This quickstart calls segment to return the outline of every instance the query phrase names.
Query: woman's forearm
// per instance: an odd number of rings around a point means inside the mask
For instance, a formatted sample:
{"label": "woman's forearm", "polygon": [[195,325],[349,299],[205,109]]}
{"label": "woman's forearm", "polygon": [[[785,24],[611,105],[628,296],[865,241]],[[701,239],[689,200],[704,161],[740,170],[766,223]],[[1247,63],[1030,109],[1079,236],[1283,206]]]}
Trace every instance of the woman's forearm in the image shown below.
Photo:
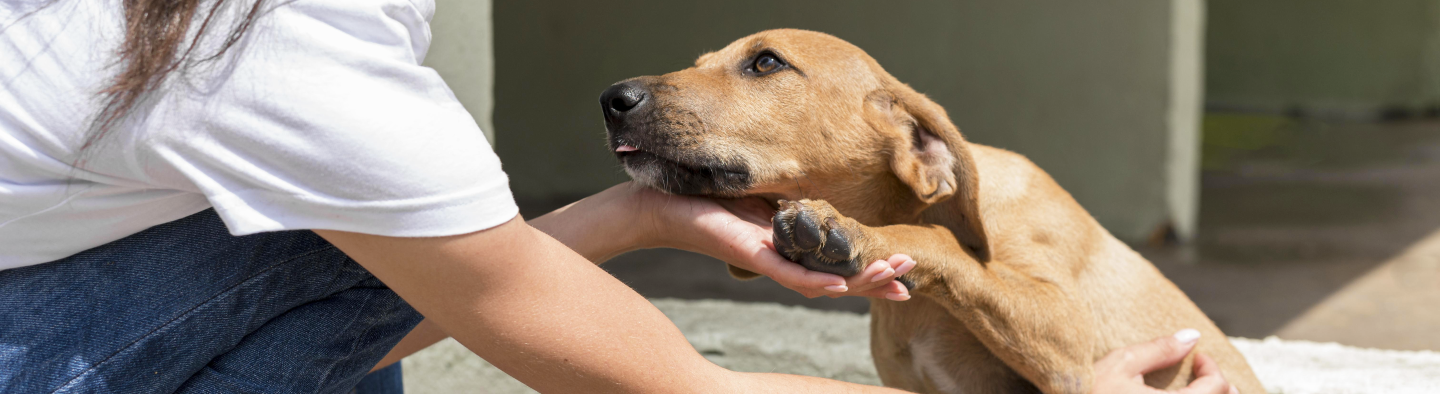
{"label": "woman's forearm", "polygon": [[429,238],[398,238],[320,230],[316,231],[377,276],[414,307],[486,360],[540,392],[793,392],[838,392],[882,389],[794,376],[741,374],[721,369],[698,354],[676,327],[650,303],[622,283],[586,262],[561,244],[517,220],[484,231],[460,236]]}
{"label": "woman's forearm", "polygon": [[[640,230],[654,223],[645,223],[636,217],[647,217],[632,211],[638,210],[628,198],[625,187],[634,187],[629,184],[623,184],[526,222],[531,226],[551,236],[593,263],[598,264],[624,253],[642,247]],[[383,368],[449,337],[431,318],[422,322],[387,354],[372,370]]]}
{"label": "woman's forearm", "polygon": [[651,216],[641,210],[628,188],[639,187],[626,182],[536,218],[526,221],[529,225],[551,236],[590,261],[599,264],[623,253],[650,246],[645,242],[656,226]]}
{"label": "woman's forearm", "polygon": [[536,390],[552,392],[681,392],[690,381],[708,388],[722,383],[728,374],[700,356],[663,314],[623,284],[588,263],[561,244],[517,220],[479,233],[440,238],[394,238],[329,231],[316,231],[367,268],[425,316],[477,354]]}

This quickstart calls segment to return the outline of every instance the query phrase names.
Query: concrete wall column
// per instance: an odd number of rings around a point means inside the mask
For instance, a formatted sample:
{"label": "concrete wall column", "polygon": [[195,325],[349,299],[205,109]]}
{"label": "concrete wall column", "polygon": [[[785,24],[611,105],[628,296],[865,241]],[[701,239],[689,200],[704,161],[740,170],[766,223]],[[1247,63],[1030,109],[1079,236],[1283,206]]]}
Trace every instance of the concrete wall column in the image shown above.
{"label": "concrete wall column", "polygon": [[425,65],[436,69],[462,104],[476,120],[493,146],[496,142],[492,115],[494,106],[494,48],[491,0],[436,0],[436,12],[431,21],[432,44],[425,61]]}
{"label": "concrete wall column", "polygon": [[1171,0],[1170,73],[1167,134],[1169,139],[1167,157],[1166,190],[1166,203],[1174,235],[1183,240],[1192,239],[1197,228],[1199,173],[1200,135],[1199,131],[1203,105],[1205,0]]}

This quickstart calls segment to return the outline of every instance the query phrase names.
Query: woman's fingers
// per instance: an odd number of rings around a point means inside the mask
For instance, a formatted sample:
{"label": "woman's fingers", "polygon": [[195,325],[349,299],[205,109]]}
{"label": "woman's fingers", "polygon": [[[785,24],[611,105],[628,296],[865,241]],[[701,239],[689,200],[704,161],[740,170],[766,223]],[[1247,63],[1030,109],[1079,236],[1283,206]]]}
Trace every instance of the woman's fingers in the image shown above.
{"label": "woman's fingers", "polygon": [[796,291],[809,298],[824,296],[836,297],[845,296],[862,296],[902,301],[910,298],[908,289],[893,279],[910,271],[916,265],[911,258],[902,254],[896,254],[885,260],[877,261],[866,267],[860,274],[847,278],[836,275],[810,270],[786,259],[775,252],[770,241],[761,236],[771,235],[770,230],[742,221],[727,226],[732,231],[739,227],[746,227],[751,234],[749,242],[742,242],[745,246],[737,248],[736,261],[726,261],[737,266],[768,277],[786,287]]}
{"label": "woman's fingers", "polygon": [[[735,208],[746,201],[726,201],[733,206],[724,209],[697,209],[698,214],[693,215],[693,227],[700,230],[694,233],[700,236],[685,243],[686,249],[717,257],[737,267],[769,277],[784,286],[811,298],[827,295],[844,293],[850,289],[842,276],[809,270],[784,258],[774,251],[771,239],[774,235],[768,227],[769,222],[758,223],[738,217],[734,213],[741,210]],[[715,204],[710,200],[693,200],[700,203]]]}
{"label": "woman's fingers", "polygon": [[875,261],[859,274],[851,277],[847,278],[847,284],[856,295],[864,294],[871,297],[870,289],[885,288],[886,292],[873,296],[879,298],[886,298],[887,294],[896,293],[896,298],[908,298],[908,291],[902,284],[897,289],[891,286],[895,279],[913,269],[916,263],[909,256],[902,254],[895,254],[884,260]]}
{"label": "woman's fingers", "polygon": [[1207,355],[1197,352],[1194,363],[1194,375],[1197,380],[1210,377],[1217,377],[1221,376],[1221,372],[1216,362]]}
{"label": "woman's fingers", "polygon": [[769,277],[784,286],[811,298],[822,296],[862,296],[902,301],[910,298],[909,290],[893,280],[915,266],[908,256],[896,255],[866,267],[861,274],[847,278],[831,274],[809,270],[782,257],[774,251],[770,218],[775,212],[762,198],[714,199],[667,195],[647,190],[635,190],[646,208],[643,212],[659,212],[656,216],[663,224],[657,226],[660,240],[653,245],[679,248],[717,257],[737,267]]}
{"label": "woman's fingers", "polygon": [[786,287],[801,293],[807,297],[812,298],[825,295],[842,294],[850,290],[844,277],[832,274],[809,270],[800,265],[785,259],[768,247],[762,247],[750,252],[746,259],[750,264],[736,264],[741,267],[766,276]]}
{"label": "woman's fingers", "polygon": [[853,295],[874,298],[887,299],[895,301],[904,301],[911,298],[908,291],[902,283],[892,281],[879,287],[846,295]]}
{"label": "woman's fingers", "polygon": [[848,278],[807,269],[784,258],[774,251],[772,230],[768,227],[769,220],[759,220],[759,213],[769,208],[760,200],[752,199],[734,200],[699,200],[690,202],[711,203],[719,209],[692,209],[688,215],[696,220],[695,224],[705,236],[687,243],[696,251],[719,257],[736,266],[769,277],[784,286],[811,298],[822,296],[863,296],[902,301],[910,298],[908,289],[893,280],[914,268],[914,260],[904,254],[897,254],[869,265],[859,274]]}
{"label": "woman's fingers", "polygon": [[900,258],[902,262],[900,266],[896,268],[896,276],[898,277],[907,274],[917,266],[916,262],[908,256],[903,254],[896,254],[889,259],[893,263],[895,259]]}
{"label": "woman's fingers", "polygon": [[1115,350],[1103,358],[1097,365],[1103,364],[1126,376],[1139,376],[1154,370],[1170,366],[1182,360],[1194,346],[1201,334],[1195,329],[1184,329],[1170,336],[1166,336],[1147,342]]}
{"label": "woman's fingers", "polygon": [[1218,365],[1213,359],[1202,353],[1197,353],[1194,360],[1194,373],[1195,379],[1190,385],[1179,391],[1180,394],[1238,394],[1238,390],[1224,379]]}
{"label": "woman's fingers", "polygon": [[[1143,374],[1174,365],[1184,359],[1194,348],[1200,336],[1200,332],[1193,329],[1184,329],[1172,335],[1112,351],[1095,364],[1095,385],[1091,393],[1160,393],[1161,391],[1146,387],[1143,382]],[[1189,386],[1178,392],[1182,394],[1213,394],[1234,393],[1234,388],[1224,380],[1214,360],[1202,354],[1197,354],[1194,363],[1195,379]]]}
{"label": "woman's fingers", "polygon": [[884,284],[894,278],[895,274],[895,270],[888,261],[883,260],[879,260],[871,263],[859,274],[846,278],[847,285],[857,292],[860,292],[874,288]]}

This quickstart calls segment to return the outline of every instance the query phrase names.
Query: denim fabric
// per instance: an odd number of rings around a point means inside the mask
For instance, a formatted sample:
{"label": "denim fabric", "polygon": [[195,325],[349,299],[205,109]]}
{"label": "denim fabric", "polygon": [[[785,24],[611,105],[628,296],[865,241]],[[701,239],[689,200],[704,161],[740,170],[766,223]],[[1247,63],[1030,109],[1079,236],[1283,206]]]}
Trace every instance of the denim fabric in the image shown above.
{"label": "denim fabric", "polygon": [[402,362],[395,362],[389,366],[373,372],[365,376],[355,388],[355,394],[404,394]]}
{"label": "denim fabric", "polygon": [[290,231],[231,237],[214,211],[208,210],[54,262],[0,272],[0,392],[234,393],[341,393],[350,391],[374,364],[422,318],[374,276],[311,231]]}

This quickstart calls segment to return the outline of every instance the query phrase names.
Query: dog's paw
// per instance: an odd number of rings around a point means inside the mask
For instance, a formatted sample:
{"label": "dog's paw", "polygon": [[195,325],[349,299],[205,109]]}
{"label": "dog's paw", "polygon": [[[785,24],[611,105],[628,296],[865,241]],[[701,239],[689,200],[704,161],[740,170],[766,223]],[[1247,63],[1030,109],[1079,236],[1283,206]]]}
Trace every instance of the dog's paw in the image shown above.
{"label": "dog's paw", "polygon": [[791,201],[781,200],[778,212],[773,216],[774,244],[778,254],[811,270],[846,276],[856,275],[864,270],[864,226],[853,220],[840,215],[830,204],[821,200],[811,200]]}

